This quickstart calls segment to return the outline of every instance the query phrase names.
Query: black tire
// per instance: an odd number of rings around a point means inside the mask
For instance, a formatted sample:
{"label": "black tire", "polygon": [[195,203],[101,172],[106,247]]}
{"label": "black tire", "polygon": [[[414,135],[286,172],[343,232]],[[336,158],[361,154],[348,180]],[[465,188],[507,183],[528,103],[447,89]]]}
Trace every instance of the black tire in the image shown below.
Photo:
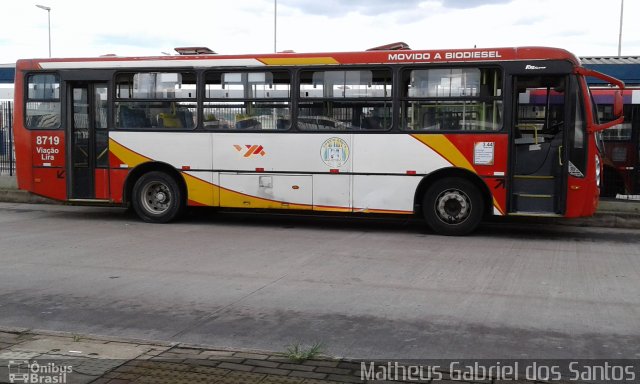
{"label": "black tire", "polygon": [[183,211],[184,203],[181,191],[175,179],[163,172],[154,171],[145,174],[138,179],[133,187],[132,200],[133,207],[137,215],[144,221],[154,223],[166,223],[176,218]]}
{"label": "black tire", "polygon": [[422,208],[425,220],[431,229],[438,234],[450,236],[459,236],[468,234],[475,230],[482,220],[484,211],[484,199],[478,187],[468,180],[460,178],[445,178],[437,181],[428,189],[424,196]]}

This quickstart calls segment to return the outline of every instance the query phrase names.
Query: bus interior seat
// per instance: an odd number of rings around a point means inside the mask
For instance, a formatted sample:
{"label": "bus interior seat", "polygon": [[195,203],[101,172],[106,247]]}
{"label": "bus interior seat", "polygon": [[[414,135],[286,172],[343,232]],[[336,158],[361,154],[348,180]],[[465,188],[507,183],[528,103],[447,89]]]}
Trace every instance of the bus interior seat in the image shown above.
{"label": "bus interior seat", "polygon": [[276,121],[276,129],[279,130],[284,130],[289,128],[290,126],[290,121],[289,119],[279,118]]}
{"label": "bus interior seat", "polygon": [[194,128],[193,114],[190,110],[186,109],[177,109],[176,110],[174,106],[171,113],[162,112],[158,114],[157,118],[158,122],[158,127],[165,128]]}
{"label": "bus interior seat", "polygon": [[362,122],[361,127],[362,129],[373,130],[378,130],[382,129],[381,123],[381,119],[377,117],[371,116],[369,117],[365,117]]}
{"label": "bus interior seat", "polygon": [[119,109],[119,126],[122,128],[145,128],[150,126],[149,121],[144,110],[128,107],[130,106],[121,105]]}
{"label": "bus interior seat", "polygon": [[157,117],[158,128],[182,128],[183,126],[181,121],[178,116],[165,113],[159,113]]}
{"label": "bus interior seat", "polygon": [[177,111],[177,115],[182,123],[182,127],[187,128],[194,128],[195,124],[194,126],[193,114],[190,110],[186,109],[182,109]]}

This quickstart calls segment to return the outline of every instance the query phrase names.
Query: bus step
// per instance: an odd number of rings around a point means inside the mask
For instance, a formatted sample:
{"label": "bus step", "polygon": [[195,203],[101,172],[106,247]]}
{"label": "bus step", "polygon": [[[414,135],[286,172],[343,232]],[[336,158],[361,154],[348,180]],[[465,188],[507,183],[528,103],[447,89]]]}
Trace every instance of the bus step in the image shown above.
{"label": "bus step", "polygon": [[564,217],[562,214],[545,212],[532,212],[524,211],[522,212],[512,212],[507,215],[511,216],[536,217],[540,217],[559,218]]}
{"label": "bus step", "polygon": [[545,194],[554,193],[556,184],[556,179],[552,176],[526,176],[514,175],[512,188],[514,193],[533,194]]}
{"label": "bus step", "polygon": [[555,212],[555,195],[551,194],[518,193],[514,193],[514,212]]}

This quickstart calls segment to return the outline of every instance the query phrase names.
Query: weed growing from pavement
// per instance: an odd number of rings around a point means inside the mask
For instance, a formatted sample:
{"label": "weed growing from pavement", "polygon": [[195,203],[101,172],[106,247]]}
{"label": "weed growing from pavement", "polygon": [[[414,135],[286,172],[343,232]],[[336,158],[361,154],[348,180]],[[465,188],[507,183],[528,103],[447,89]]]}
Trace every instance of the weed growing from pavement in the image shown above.
{"label": "weed growing from pavement", "polygon": [[301,363],[307,360],[312,359],[323,353],[324,345],[320,342],[315,343],[308,348],[304,348],[299,342],[292,344],[288,346],[286,350],[285,355],[288,359],[297,363]]}
{"label": "weed growing from pavement", "polygon": [[73,342],[79,342],[81,340],[81,336],[76,334],[74,334],[73,337]]}

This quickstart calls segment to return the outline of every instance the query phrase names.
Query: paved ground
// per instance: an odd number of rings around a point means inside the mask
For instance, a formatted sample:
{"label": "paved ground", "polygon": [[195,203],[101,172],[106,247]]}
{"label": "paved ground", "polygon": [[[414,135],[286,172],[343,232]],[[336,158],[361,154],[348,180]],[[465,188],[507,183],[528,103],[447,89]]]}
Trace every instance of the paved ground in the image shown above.
{"label": "paved ground", "polygon": [[401,361],[361,361],[318,355],[295,358],[291,354],[249,350],[214,349],[201,346],[106,337],[31,330],[7,330],[0,327],[0,383],[137,384],[304,384],[379,383],[480,384],[527,384],[606,382],[611,383],[635,383],[640,373],[640,363],[636,361],[610,361],[610,368],[592,375],[592,367],[603,362],[590,360],[575,362],[541,360],[465,361],[423,360]]}
{"label": "paved ground", "polygon": [[[126,340],[53,333],[41,333],[28,331],[16,332],[0,332],[0,383],[12,383],[10,375],[35,374],[37,380],[30,378],[30,382],[88,383],[99,384],[169,383],[174,384],[186,383],[251,384],[298,384],[365,383],[373,380],[362,380],[361,365],[357,362],[319,357],[302,361],[293,361],[285,355],[258,351],[236,351],[142,341]],[[449,373],[437,373],[441,378],[450,379]],[[38,367],[58,367],[47,370]],[[457,381],[464,384],[469,381]]]}
{"label": "paved ground", "polygon": [[119,209],[13,204],[0,204],[0,248],[3,254],[0,272],[0,325],[212,345],[222,347],[283,351],[288,344],[323,342],[329,355],[356,358],[640,358],[640,231],[507,223],[485,224],[475,236],[460,238],[439,237],[427,232],[419,222],[288,217],[273,215],[201,214],[172,225],[145,224]]}

